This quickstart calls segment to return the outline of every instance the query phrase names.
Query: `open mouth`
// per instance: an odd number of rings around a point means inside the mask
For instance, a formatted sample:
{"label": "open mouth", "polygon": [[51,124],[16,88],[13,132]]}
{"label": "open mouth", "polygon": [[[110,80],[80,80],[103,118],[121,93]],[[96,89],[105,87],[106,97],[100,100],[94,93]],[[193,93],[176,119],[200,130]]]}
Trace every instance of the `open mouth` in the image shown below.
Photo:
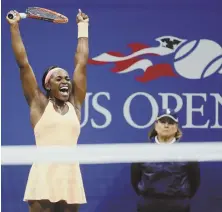
{"label": "open mouth", "polygon": [[61,94],[66,96],[69,95],[69,91],[68,86],[62,86],[59,90]]}

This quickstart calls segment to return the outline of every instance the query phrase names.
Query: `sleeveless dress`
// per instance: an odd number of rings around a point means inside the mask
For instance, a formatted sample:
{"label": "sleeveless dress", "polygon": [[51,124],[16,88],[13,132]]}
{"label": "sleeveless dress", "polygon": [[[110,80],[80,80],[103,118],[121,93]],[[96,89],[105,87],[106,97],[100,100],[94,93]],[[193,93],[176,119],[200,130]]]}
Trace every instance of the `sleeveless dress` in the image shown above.
{"label": "sleeveless dress", "polygon": [[[33,200],[48,200],[51,202],[57,202],[61,200],[65,200],[69,204],[82,204],[86,203],[86,198],[79,163],[66,164],[66,163],[61,164],[55,163],[34,163],[31,168],[28,179],[24,196],[24,201]],[[36,125],[34,129],[35,138],[37,146],[49,146],[53,145],[70,146],[75,146],[77,142],[80,132],[80,124],[73,106],[71,103],[67,102],[69,108],[68,112],[64,116],[56,112],[51,101],[50,100],[42,116]]]}

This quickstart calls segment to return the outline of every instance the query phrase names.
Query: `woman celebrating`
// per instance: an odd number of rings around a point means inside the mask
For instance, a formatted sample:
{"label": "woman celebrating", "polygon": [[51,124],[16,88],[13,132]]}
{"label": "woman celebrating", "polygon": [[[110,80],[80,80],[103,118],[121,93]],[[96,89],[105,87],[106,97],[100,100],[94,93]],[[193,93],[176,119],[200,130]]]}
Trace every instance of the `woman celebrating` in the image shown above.
{"label": "woman celebrating", "polygon": [[[190,212],[190,205],[189,200],[195,195],[200,183],[200,175],[199,164],[196,162],[175,162],[153,163],[147,163],[134,163],[131,167],[131,182],[135,191],[140,197],[137,206],[137,212]],[[178,126],[178,118],[176,113],[170,109],[166,109],[159,115],[149,135],[151,142],[162,145],[168,145],[176,143],[182,137],[182,133]]]}
{"label": "woman celebrating", "polygon": [[[59,67],[55,66],[49,67],[42,79],[43,86],[47,93],[46,96],[41,92],[30,64],[20,34],[19,26],[20,16],[17,11],[9,11],[15,15],[15,19],[7,19],[10,26],[12,45],[14,53],[20,72],[20,76],[25,97],[30,108],[31,122],[34,132],[37,146],[57,145],[66,146],[71,146],[76,145],[80,132],[80,116],[81,106],[84,100],[86,93],[86,67],[89,53],[88,46],[88,16],[80,11],[77,16],[78,32],[78,39],[77,50],[75,56],[75,70],[71,81],[67,71]],[[73,164],[33,164],[30,171],[25,193],[24,198],[29,204],[30,212],[51,212],[55,211],[68,212],[77,212],[79,204],[86,203],[85,193],[82,180],[79,163]]]}

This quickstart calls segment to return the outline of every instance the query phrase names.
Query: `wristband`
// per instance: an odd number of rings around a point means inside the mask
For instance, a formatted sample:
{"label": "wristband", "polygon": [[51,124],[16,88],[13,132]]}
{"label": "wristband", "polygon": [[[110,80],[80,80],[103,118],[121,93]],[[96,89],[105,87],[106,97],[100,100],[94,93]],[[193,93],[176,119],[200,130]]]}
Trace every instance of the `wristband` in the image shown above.
{"label": "wristband", "polygon": [[83,37],[89,38],[88,37],[88,24],[89,26],[88,22],[81,22],[79,23],[78,24],[78,38]]}

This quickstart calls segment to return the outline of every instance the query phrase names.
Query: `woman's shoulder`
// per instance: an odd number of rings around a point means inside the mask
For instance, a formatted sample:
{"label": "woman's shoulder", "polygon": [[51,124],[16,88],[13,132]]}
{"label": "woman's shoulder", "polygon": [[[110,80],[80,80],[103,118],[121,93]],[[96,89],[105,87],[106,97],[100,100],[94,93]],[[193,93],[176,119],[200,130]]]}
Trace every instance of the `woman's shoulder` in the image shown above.
{"label": "woman's shoulder", "polygon": [[150,144],[153,143],[155,143],[155,137],[149,137],[147,142]]}

